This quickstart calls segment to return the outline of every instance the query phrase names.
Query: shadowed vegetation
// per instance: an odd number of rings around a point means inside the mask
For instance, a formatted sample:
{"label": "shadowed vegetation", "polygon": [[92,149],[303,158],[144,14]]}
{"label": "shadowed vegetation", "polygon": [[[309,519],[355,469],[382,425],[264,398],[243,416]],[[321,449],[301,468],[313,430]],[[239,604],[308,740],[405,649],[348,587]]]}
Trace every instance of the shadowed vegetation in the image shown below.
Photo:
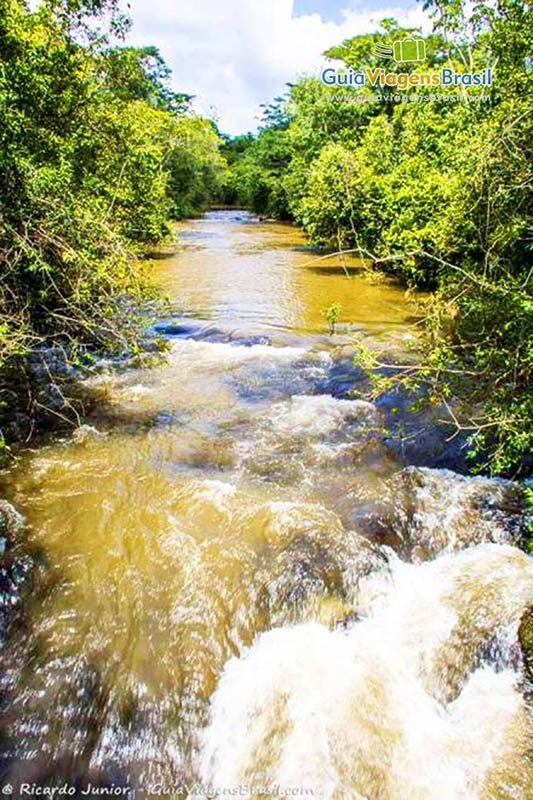
{"label": "shadowed vegetation", "polygon": [[[113,350],[133,354],[138,346],[141,317],[131,311],[147,293],[148,282],[137,257],[170,235],[172,219],[201,213],[224,178],[227,167],[219,151],[220,140],[212,122],[189,111],[190,97],[170,90],[169,71],[155,47],[110,46],[108,35],[123,35],[128,25],[111,2],[59,2],[48,0],[31,12],[22,0],[0,0],[0,412],[12,422],[15,406],[22,415],[24,436],[32,433],[38,409],[46,405],[57,419],[70,418],[72,410],[59,385],[72,367],[88,361],[94,351]],[[44,369],[59,393],[52,404],[45,397],[35,375]],[[22,434],[18,425],[10,433],[16,438]],[[4,423],[2,438],[11,436]]]}
{"label": "shadowed vegetation", "polygon": [[[327,55],[356,70],[386,66],[390,72],[433,72],[446,65],[457,72],[475,72],[492,66],[494,85],[445,88],[411,87],[404,91],[367,86],[330,87],[311,76],[291,85],[284,102],[278,97],[256,139],[233,140],[232,192],[237,201],[276,218],[292,218],[305,229],[315,245],[359,253],[379,269],[395,273],[411,287],[429,288],[435,292],[425,309],[426,329],[423,362],[379,385],[384,392],[399,380],[415,390],[424,384],[431,402],[445,404],[457,428],[467,432],[476,468],[503,474],[529,473],[532,466],[533,424],[533,265],[532,261],[533,231],[533,71],[527,69],[527,57],[533,56],[533,19],[530,5],[519,0],[469,6],[460,2],[425,3],[434,20],[434,33],[425,37],[427,59],[422,63],[396,64],[376,57],[374,48],[420,32],[399,28],[393,19],[383,20],[381,32],[356,36],[331,49]],[[379,359],[367,360],[368,367],[377,367]]]}

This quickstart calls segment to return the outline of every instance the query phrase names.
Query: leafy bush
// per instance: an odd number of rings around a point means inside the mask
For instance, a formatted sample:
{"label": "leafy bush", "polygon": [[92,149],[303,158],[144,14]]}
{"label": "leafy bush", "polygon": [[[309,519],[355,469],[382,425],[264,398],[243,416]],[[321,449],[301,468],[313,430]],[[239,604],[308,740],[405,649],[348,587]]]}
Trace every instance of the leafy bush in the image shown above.
{"label": "leafy bush", "polygon": [[[247,176],[258,197],[242,192],[243,199],[253,208],[263,207],[272,195],[272,174],[285,188],[289,212],[318,245],[361,252],[380,269],[395,273],[410,285],[435,290],[426,315],[426,358],[419,364],[419,382],[431,383],[431,398],[445,402],[453,395],[463,414],[451,419],[469,432],[474,465],[502,474],[530,473],[533,465],[532,311],[533,175],[533,73],[524,70],[524,58],[533,52],[533,12],[529,4],[518,0],[472,6],[459,2],[427,0],[426,7],[435,19],[435,32],[425,37],[427,57],[423,64],[386,64],[388,71],[424,71],[449,66],[459,73],[493,66],[495,81],[493,87],[463,87],[462,93],[467,102],[445,99],[459,90],[438,88],[444,99],[428,102],[432,90],[426,87],[406,90],[418,102],[350,102],[335,99],[335,93],[347,96],[371,95],[384,90],[370,87],[327,87],[314,78],[304,78],[292,87],[286,107],[288,116],[283,129],[284,157],[272,172],[266,150],[275,142],[273,153],[280,144],[263,130],[234,168]],[[384,65],[374,54],[375,43],[390,43],[411,33],[389,18],[379,33],[356,36],[329,50],[327,55],[357,69]]]}
{"label": "leafy bush", "polygon": [[[136,257],[147,246],[152,246],[170,234],[172,217],[197,213],[208,203],[227,167],[219,152],[220,141],[211,123],[187,112],[187,96],[173,93],[168,86],[168,70],[155,48],[108,48],[104,37],[93,28],[101,12],[114,12],[114,3],[69,0],[69,4],[48,0],[31,12],[22,0],[0,0],[0,408],[22,401],[15,388],[20,381],[31,407],[33,390],[28,370],[31,353],[44,346],[57,345],[72,353],[81,345],[91,347],[134,347],[137,333],[130,314],[119,315],[120,298],[143,295],[149,285]],[[115,16],[111,23],[120,28],[125,23]]]}

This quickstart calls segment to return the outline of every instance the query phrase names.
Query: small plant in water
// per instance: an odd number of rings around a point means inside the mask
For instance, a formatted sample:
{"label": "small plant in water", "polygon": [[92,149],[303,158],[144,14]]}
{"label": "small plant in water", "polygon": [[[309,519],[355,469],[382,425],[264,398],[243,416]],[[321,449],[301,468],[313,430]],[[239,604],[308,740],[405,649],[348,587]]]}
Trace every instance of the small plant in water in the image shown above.
{"label": "small plant in water", "polygon": [[342,309],[342,305],[338,303],[333,303],[329,306],[322,312],[326,318],[328,323],[329,331],[330,336],[335,333],[335,329],[338,318]]}

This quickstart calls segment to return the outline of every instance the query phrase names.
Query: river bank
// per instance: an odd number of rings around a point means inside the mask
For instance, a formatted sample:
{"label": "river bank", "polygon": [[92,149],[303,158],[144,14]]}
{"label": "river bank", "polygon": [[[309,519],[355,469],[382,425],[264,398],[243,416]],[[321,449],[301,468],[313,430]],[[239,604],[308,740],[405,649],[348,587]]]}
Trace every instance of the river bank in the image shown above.
{"label": "river bank", "polygon": [[[397,397],[380,404],[352,395],[353,387],[364,389],[366,377],[353,365],[349,346],[354,334],[393,353],[405,346],[412,314],[400,287],[366,281],[354,258],[343,266],[334,259],[309,265],[302,235],[290,225],[259,222],[245,212],[219,211],[180,225],[180,248],[156,262],[156,281],[170,297],[169,315],[155,322],[154,333],[169,342],[165,361],[149,368],[105,369],[88,379],[88,389],[106,394],[106,407],[95,407],[81,432],[24,452],[16,466],[2,475],[1,493],[24,516],[24,528],[13,532],[10,553],[33,559],[32,585],[21,589],[21,615],[10,630],[4,654],[3,777],[16,789],[29,780],[39,784],[136,788],[143,796],[158,796],[158,787],[223,786],[254,785],[312,788],[318,797],[500,798],[529,797],[531,716],[526,701],[517,627],[533,600],[533,560],[516,547],[525,541],[527,523],[518,486],[509,481],[462,475],[461,445],[421,414],[410,425]],[[336,302],[345,309],[334,336],[330,335],[323,309]],[[392,436],[393,421],[404,426],[403,436]]]}

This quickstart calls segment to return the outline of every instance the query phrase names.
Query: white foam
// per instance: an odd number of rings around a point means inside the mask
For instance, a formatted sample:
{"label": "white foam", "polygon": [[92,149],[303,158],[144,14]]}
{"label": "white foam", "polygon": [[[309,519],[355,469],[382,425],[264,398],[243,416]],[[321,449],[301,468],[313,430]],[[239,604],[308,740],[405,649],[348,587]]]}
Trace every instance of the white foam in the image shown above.
{"label": "white foam", "polygon": [[256,344],[251,346],[235,345],[228,343],[200,341],[186,339],[174,341],[171,348],[172,356],[180,365],[192,359],[199,365],[215,365],[225,368],[256,361],[268,363],[276,362],[289,363],[305,357],[308,353],[307,349],[294,347],[277,347],[260,344]]}
{"label": "white foam", "polygon": [[288,401],[277,404],[272,409],[272,424],[275,430],[282,433],[303,434],[310,436],[317,436],[329,434],[344,427],[350,422],[363,423],[376,422],[376,408],[370,403],[359,400],[352,400],[338,399],[328,395],[295,395]]}
{"label": "white foam", "polygon": [[[471,657],[486,636],[499,636],[517,621],[524,606],[533,602],[533,560],[512,547],[485,545],[419,565],[396,564],[388,590],[381,577],[373,616],[354,625],[349,633],[333,632],[315,623],[273,630],[259,637],[245,657],[228,662],[213,700],[210,726],[205,731],[199,771],[203,779],[218,787],[274,783],[286,788],[307,786],[322,800],[341,798],[432,800],[456,800],[503,796],[484,792],[487,775],[509,757],[514,773],[504,779],[521,787],[528,766],[520,749],[527,737],[523,699],[515,687],[516,675],[509,666],[501,671],[489,664],[476,669]],[[519,793],[504,795],[520,798]]]}
{"label": "white foam", "polygon": [[409,522],[409,537],[413,544],[420,547],[423,553],[459,550],[470,544],[482,542],[508,543],[511,539],[510,531],[513,521],[512,513],[509,509],[513,504],[506,500],[506,493],[512,491],[513,484],[507,480],[481,477],[466,477],[444,469],[408,468],[399,474],[405,483],[400,483],[400,496],[407,489],[410,496],[409,503],[413,509]]}

